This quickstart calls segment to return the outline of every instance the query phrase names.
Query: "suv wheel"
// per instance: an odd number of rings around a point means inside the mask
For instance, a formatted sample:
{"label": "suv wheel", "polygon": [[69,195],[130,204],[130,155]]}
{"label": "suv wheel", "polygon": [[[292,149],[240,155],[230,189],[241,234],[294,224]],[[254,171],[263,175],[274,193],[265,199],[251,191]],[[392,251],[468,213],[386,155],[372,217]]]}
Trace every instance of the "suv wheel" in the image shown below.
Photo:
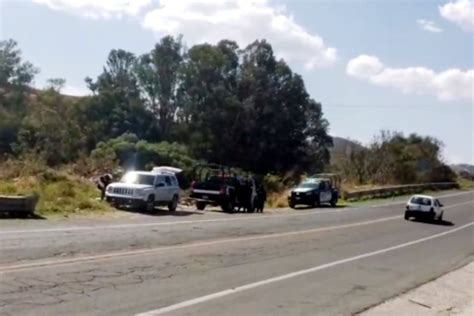
{"label": "suv wheel", "polygon": [[177,208],[178,204],[178,196],[174,195],[171,202],[169,203],[168,208],[170,212],[175,212]]}
{"label": "suv wheel", "polygon": [[316,196],[313,202],[313,205],[311,206],[315,207],[319,207],[320,205],[320,197],[318,194],[317,198]]}
{"label": "suv wheel", "polygon": [[201,211],[205,209],[206,205],[204,202],[196,202],[196,208]]}
{"label": "suv wheel", "polygon": [[145,206],[145,211],[149,213],[153,212],[155,207],[155,200],[153,195],[150,195],[147,200]]}

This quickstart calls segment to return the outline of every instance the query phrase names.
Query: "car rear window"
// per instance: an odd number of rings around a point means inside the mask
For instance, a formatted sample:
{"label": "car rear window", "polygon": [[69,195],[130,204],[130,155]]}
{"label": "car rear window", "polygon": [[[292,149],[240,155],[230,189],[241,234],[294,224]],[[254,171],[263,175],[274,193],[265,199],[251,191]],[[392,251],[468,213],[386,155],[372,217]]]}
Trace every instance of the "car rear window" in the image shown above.
{"label": "car rear window", "polygon": [[427,198],[419,197],[413,197],[410,202],[413,204],[423,205],[426,206],[430,206],[431,204],[431,199]]}

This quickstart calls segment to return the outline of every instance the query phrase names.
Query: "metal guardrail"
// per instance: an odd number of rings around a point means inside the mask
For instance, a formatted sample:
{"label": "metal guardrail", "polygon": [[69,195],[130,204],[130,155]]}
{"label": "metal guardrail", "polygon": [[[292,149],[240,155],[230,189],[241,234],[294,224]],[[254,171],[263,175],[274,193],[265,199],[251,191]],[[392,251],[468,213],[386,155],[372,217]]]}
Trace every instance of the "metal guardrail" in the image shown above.
{"label": "metal guardrail", "polygon": [[456,182],[442,182],[440,183],[429,183],[419,184],[401,185],[381,188],[373,189],[362,190],[352,191],[343,191],[342,197],[346,200],[359,200],[366,197],[376,198],[377,197],[388,197],[406,194],[414,193],[418,193],[425,190],[443,190],[450,189],[459,188],[459,184]]}

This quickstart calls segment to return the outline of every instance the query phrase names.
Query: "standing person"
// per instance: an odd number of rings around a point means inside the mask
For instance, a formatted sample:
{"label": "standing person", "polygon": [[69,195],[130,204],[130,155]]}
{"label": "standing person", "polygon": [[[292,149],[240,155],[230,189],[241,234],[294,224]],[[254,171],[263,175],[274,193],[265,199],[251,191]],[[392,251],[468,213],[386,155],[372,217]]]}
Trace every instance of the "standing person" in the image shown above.
{"label": "standing person", "polygon": [[113,178],[111,174],[103,174],[105,175],[100,176],[97,184],[98,188],[101,192],[101,200],[104,200],[107,186],[111,183]]}
{"label": "standing person", "polygon": [[258,186],[257,193],[257,200],[256,211],[259,212],[263,212],[264,206],[267,198],[267,194],[263,184],[261,184]]}

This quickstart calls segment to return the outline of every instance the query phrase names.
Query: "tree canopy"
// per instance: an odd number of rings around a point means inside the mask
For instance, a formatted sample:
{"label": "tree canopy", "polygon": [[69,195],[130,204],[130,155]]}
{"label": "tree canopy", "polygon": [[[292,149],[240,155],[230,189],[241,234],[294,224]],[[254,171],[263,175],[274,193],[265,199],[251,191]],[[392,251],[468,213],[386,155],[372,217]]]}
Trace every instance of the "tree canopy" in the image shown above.
{"label": "tree canopy", "polygon": [[[329,123],[324,117],[321,104],[310,97],[300,75],[294,72],[284,60],[276,58],[270,43],[264,40],[258,40],[241,49],[236,42],[225,39],[214,45],[205,43],[186,48],[181,37],[165,36],[151,50],[138,56],[122,49],[111,49],[101,73],[85,80],[93,95],[79,98],[61,95],[60,90],[66,84],[63,79],[50,79],[46,89],[37,90],[30,87],[38,70],[22,57],[16,42],[12,40],[0,41],[0,153],[19,156],[33,154],[52,165],[74,162],[83,157],[114,160],[124,164],[134,161],[136,167],[143,167],[150,163],[175,163],[188,169],[196,160],[229,165],[260,174],[284,174],[289,171],[313,173],[325,169],[330,158],[328,149],[332,146],[332,138],[328,135]],[[435,139],[416,135],[405,136],[396,133],[382,135],[370,147],[353,152],[337,167],[358,182],[406,182],[432,180],[446,172],[440,159],[441,144]]]}

